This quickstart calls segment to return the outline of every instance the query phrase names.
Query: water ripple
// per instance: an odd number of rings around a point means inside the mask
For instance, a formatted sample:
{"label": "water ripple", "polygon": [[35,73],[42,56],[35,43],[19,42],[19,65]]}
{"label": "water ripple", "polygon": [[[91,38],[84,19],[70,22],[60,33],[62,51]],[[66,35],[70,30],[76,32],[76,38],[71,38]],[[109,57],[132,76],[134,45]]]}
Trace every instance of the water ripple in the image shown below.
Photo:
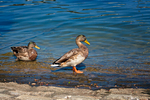
{"label": "water ripple", "polygon": [[[22,81],[26,80],[27,81],[34,79],[36,77],[42,81],[47,80],[47,81],[62,84],[62,80],[63,82],[72,81],[77,85],[82,84],[87,84],[87,85],[96,83],[99,85],[108,87],[117,84],[120,86],[125,84],[134,87],[134,84],[142,84],[141,87],[144,87],[142,82],[146,82],[149,86],[149,60],[150,28],[149,12],[150,10],[149,1],[147,0],[141,1],[137,0],[123,1],[114,1],[96,0],[92,1],[82,0],[68,0],[64,1],[56,0],[46,0],[42,1],[38,0],[34,1],[30,0],[22,1],[16,1],[0,0],[0,54],[1,72],[0,76],[6,75],[8,79],[11,77],[9,71],[6,71],[6,69],[12,71],[11,75]],[[85,44],[89,49],[89,55],[87,59],[83,62],[82,70],[86,72],[82,75],[72,76],[72,71],[70,71],[70,67],[65,69],[61,69],[57,70],[50,67],[49,68],[49,64],[62,55],[71,49],[76,48],[75,39],[79,34],[84,34],[92,45],[88,46]],[[10,47],[13,46],[27,45],[28,41],[35,41],[41,49],[37,50],[39,55],[38,56],[37,61],[33,63],[15,62],[14,58],[10,52]],[[20,74],[23,76],[27,76],[27,78],[23,78],[19,76]],[[81,83],[80,79],[85,80]],[[40,75],[35,73],[40,72]],[[24,65],[23,69],[21,65]]]}

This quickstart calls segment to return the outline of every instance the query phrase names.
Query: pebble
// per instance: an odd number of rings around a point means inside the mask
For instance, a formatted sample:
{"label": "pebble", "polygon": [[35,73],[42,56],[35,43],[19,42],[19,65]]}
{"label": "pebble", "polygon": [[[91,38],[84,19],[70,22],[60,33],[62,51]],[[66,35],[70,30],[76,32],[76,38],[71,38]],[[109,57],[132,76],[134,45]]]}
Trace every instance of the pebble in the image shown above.
{"label": "pebble", "polygon": [[31,85],[35,86],[36,84],[37,83],[32,83]]}

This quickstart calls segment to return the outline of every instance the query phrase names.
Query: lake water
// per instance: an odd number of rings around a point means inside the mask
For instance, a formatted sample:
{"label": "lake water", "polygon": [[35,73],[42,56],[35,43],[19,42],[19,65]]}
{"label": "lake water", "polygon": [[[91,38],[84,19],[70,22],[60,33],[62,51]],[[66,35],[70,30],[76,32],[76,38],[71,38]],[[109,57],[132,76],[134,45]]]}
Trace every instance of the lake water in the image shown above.
{"label": "lake water", "polygon": [[[38,85],[50,85],[71,87],[88,88],[96,89],[103,88],[123,87],[144,88],[150,88],[150,0],[80,0],[12,0],[1,0],[0,3],[0,81],[4,82],[15,81],[19,83],[25,83],[30,84],[35,83]],[[75,43],[75,38],[80,34],[84,34],[87,38],[91,45],[90,46],[85,44],[89,49],[89,55],[87,59],[81,64],[77,68],[85,72],[83,74],[74,75],[71,67],[63,68],[51,68],[50,64],[65,53],[70,50],[77,47]],[[38,54],[37,60],[33,62],[21,62],[23,61],[16,62],[14,57],[10,48],[12,46],[16,46],[27,45],[30,41],[34,41],[41,49],[37,50]]]}

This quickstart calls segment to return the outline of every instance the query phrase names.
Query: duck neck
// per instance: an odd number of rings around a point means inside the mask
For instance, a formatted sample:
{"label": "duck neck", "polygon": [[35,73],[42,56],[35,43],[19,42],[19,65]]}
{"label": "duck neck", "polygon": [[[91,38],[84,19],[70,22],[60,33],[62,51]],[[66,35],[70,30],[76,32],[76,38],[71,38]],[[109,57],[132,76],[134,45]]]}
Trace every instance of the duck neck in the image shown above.
{"label": "duck neck", "polygon": [[77,46],[78,44],[79,49],[83,51],[84,54],[88,55],[88,48],[83,44],[79,41],[76,41]]}
{"label": "duck neck", "polygon": [[28,49],[32,49],[34,47],[32,45],[28,45]]}

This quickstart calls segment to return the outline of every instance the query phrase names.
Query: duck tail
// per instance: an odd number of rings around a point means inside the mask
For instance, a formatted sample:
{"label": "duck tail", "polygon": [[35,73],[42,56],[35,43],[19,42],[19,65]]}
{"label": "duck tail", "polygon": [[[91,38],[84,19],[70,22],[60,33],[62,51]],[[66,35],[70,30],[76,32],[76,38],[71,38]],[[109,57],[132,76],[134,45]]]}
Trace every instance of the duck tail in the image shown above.
{"label": "duck tail", "polygon": [[12,50],[16,50],[16,47],[11,47]]}
{"label": "duck tail", "polygon": [[51,64],[51,67],[60,67],[60,64],[58,63],[55,63]]}
{"label": "duck tail", "polygon": [[16,47],[11,47],[11,51],[12,50],[14,54],[18,53],[18,51]]}

